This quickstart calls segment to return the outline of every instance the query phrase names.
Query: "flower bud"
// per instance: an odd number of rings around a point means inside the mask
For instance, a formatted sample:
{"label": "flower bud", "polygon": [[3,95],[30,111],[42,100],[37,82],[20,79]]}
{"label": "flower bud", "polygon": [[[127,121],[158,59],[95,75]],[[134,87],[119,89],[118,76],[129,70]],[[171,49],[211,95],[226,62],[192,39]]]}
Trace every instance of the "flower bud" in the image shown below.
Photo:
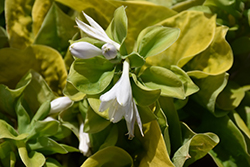
{"label": "flower bud", "polygon": [[88,59],[102,54],[102,50],[95,46],[87,42],[76,42],[71,45],[69,49],[72,55],[78,58],[83,59]]}
{"label": "flower bud", "polygon": [[63,111],[69,108],[73,102],[69,97],[60,97],[54,100],[50,103],[51,105],[50,113],[48,114],[53,114],[57,113],[61,111]]}
{"label": "flower bud", "polygon": [[111,60],[109,59],[114,59],[115,58],[117,54],[117,50],[115,46],[109,43],[107,43],[103,45],[102,48],[102,55],[104,55],[106,59]]}

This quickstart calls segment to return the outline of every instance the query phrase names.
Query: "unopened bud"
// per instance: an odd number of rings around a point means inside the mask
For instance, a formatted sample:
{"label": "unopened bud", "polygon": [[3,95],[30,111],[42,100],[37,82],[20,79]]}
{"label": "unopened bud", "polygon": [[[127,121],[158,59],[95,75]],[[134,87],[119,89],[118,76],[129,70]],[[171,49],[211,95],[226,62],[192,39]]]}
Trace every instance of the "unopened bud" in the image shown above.
{"label": "unopened bud", "polygon": [[109,43],[107,43],[103,45],[102,48],[102,53],[105,57],[106,59],[111,60],[109,59],[114,59],[115,58],[117,54],[117,50],[115,46]]}

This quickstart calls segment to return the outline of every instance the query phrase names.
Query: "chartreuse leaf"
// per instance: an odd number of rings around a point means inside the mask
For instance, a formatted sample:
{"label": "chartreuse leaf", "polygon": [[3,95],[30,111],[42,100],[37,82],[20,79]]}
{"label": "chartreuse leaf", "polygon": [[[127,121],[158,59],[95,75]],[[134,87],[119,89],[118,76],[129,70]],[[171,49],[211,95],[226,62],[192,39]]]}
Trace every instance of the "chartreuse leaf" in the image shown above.
{"label": "chartreuse leaf", "polygon": [[112,39],[120,44],[122,44],[124,41],[127,35],[128,23],[127,17],[126,14],[125,8],[126,7],[122,6],[118,8],[117,8],[114,13],[114,17],[112,21],[107,29],[107,33]]}
{"label": "chartreuse leaf", "polygon": [[145,63],[145,59],[140,55],[136,52],[134,52],[130,53],[127,57],[129,59],[130,65],[131,68],[138,67],[140,67],[144,65]]}
{"label": "chartreuse leaf", "polygon": [[46,82],[40,74],[32,70],[31,70],[18,82],[17,87],[17,88],[22,87],[27,83],[28,83],[23,92],[23,97],[30,109],[30,112],[28,109],[27,111],[30,116],[33,117],[34,113],[35,114],[42,104],[44,104],[46,101],[51,100],[55,98],[55,96],[50,88],[47,84]]}
{"label": "chartreuse leaf", "polygon": [[110,124],[110,121],[106,120],[108,119],[105,119],[99,115],[97,114],[96,113],[91,107],[89,107],[86,115],[84,126],[84,132],[89,133],[96,133],[103,130],[105,128]]}
{"label": "chartreuse leaf", "polygon": [[112,79],[114,74],[114,65],[107,60],[107,59],[100,57],[93,57],[95,58],[87,59],[78,59],[73,63],[68,77],[68,81],[70,82],[80,91],[87,94],[97,94],[101,92],[108,86]]}
{"label": "chartreuse leaf", "polygon": [[17,141],[18,140],[22,140],[24,139],[29,135],[25,134],[20,134],[19,136],[15,129],[3,120],[0,120],[0,139],[12,139]]}
{"label": "chartreuse leaf", "polygon": [[57,132],[59,128],[59,122],[55,120],[51,121],[38,121],[34,123],[34,125],[30,128],[32,128],[29,133],[28,139],[32,139],[43,136],[51,136],[57,133]]}
{"label": "chartreuse leaf", "polygon": [[165,68],[158,66],[150,66],[144,71],[143,72],[140,77],[145,85],[146,86],[151,89],[161,89],[161,96],[172,97],[176,98],[183,99],[185,98],[185,94],[184,87],[182,81],[178,78],[176,74],[166,68]]}
{"label": "chartreuse leaf", "polygon": [[18,148],[18,152],[20,156],[22,161],[25,165],[25,166],[30,167],[42,167],[44,164],[46,160],[44,156],[42,156],[44,155],[38,152],[34,151],[31,151],[29,153],[24,142],[22,141],[16,141],[16,144]]}
{"label": "chartreuse leaf", "polygon": [[50,111],[50,100],[48,100],[44,102],[37,111],[32,119],[30,125],[31,123],[31,126],[35,125],[37,121],[40,121],[46,118],[48,115]]}
{"label": "chartreuse leaf", "polygon": [[225,87],[227,83],[228,78],[228,74],[226,73],[224,73],[219,75],[213,76],[209,76],[205,78],[201,79],[194,79],[195,84],[200,88],[200,91],[199,91],[191,97],[195,100],[195,101],[201,105],[206,108],[212,113],[216,116],[218,117],[226,115],[229,112],[227,111],[219,110],[215,110],[215,108],[216,100],[219,94]]}
{"label": "chartreuse leaf", "polygon": [[184,66],[186,63],[199,53],[205,50],[211,43],[214,37],[215,32],[216,24],[215,16],[206,16],[203,12],[191,11],[185,11],[178,14],[159,23],[161,25],[168,27],[175,27],[180,29],[180,33],[179,37],[176,42],[171,45],[168,49],[161,53],[152,57],[147,57],[146,63],[152,65],[156,65],[165,67],[169,67],[171,65],[176,65],[180,67]]}
{"label": "chartreuse leaf", "polygon": [[53,3],[45,18],[37,35],[34,42],[36,44],[46,45],[51,47],[61,52],[65,53],[69,45],[68,40],[70,40],[72,37],[78,30],[74,28],[75,22],[74,20],[67,15],[63,13],[59,7],[54,3]]}
{"label": "chartreuse leaf", "polygon": [[142,30],[139,35],[137,39],[136,47],[136,51],[143,57],[145,58],[147,57],[156,55],[160,53],[165,50],[173,44],[178,38],[180,31],[178,28],[165,27],[161,26],[151,26]]}
{"label": "chartreuse leaf", "polygon": [[2,48],[8,46],[8,37],[6,32],[4,28],[2,27],[0,27],[0,48]]}
{"label": "chartreuse leaf", "polygon": [[180,12],[188,9],[194,6],[201,5],[202,5],[205,0],[201,0],[185,1],[186,0],[179,2],[180,1],[176,1],[180,3],[175,4],[172,8],[174,10],[178,12]]}
{"label": "chartreuse leaf", "polygon": [[81,167],[97,167],[101,166],[105,167],[111,166],[122,167],[129,166],[133,166],[133,161],[130,155],[124,150],[118,147],[114,146],[109,146],[111,147],[107,147],[99,151],[90,157],[83,163]]}
{"label": "chartreuse leaf", "polygon": [[57,153],[64,154],[68,153],[67,149],[66,149],[61,145],[52,139],[47,137],[42,137],[44,136],[37,138],[33,140],[30,140],[28,143],[29,148],[33,151],[38,151],[46,155],[54,154]]}
{"label": "chartreuse leaf", "polygon": [[233,110],[237,107],[238,107],[241,102],[243,99],[245,95],[245,91],[244,88],[239,86],[238,84],[234,82],[229,80],[225,88],[218,96],[217,100],[216,101],[216,106],[221,109],[226,110]]}
{"label": "chartreuse leaf", "polygon": [[[122,5],[126,7],[126,12],[128,20],[128,28],[127,37],[125,41],[129,54],[133,49],[136,38],[142,29],[148,26],[151,26],[165,19],[177,14],[177,12],[163,6],[155,5],[151,3],[145,2],[141,2],[137,1],[135,2],[113,1],[104,1],[94,0],[90,1],[86,0],[77,0],[73,1],[63,0],[55,0],[58,2],[62,3],[67,6],[78,11],[78,12],[85,11],[89,15],[94,17],[95,21],[101,25],[104,25],[104,29],[112,19],[114,11]],[[144,19],[137,19],[142,18]]]}
{"label": "chartreuse leaf", "polygon": [[15,167],[16,158],[14,153],[12,152],[14,145],[9,141],[5,141],[1,143],[0,146],[0,160],[1,164],[5,167]]}
{"label": "chartreuse leaf", "polygon": [[68,82],[67,82],[63,91],[63,94],[69,97],[70,97],[71,100],[78,101],[83,99],[83,98],[87,95],[77,90],[72,83]]}
{"label": "chartreuse leaf", "polygon": [[46,162],[44,167],[63,167],[59,162],[54,159],[49,157],[49,158],[46,159]]}
{"label": "chartreuse leaf", "polygon": [[219,139],[218,136],[212,133],[208,133],[198,134],[194,133],[186,124],[182,123],[182,135],[184,142],[182,146],[176,151],[173,157],[173,161],[176,167],[182,167],[185,162],[185,166],[187,166],[192,163],[201,158],[204,156],[219,143]]}
{"label": "chartreuse leaf", "polygon": [[244,98],[241,102],[239,106],[235,109],[240,116],[244,121],[248,128],[249,130],[250,128],[250,92],[248,91],[245,92],[245,96]]}
{"label": "chartreuse leaf", "polygon": [[171,69],[171,71],[175,73],[177,76],[182,82],[184,86],[185,92],[185,96],[188,96],[197,92],[198,90],[199,92],[199,87],[195,85],[186,72],[179,67],[175,65],[172,65],[170,69]]}
{"label": "chartreuse leaf", "polygon": [[32,43],[33,39],[32,40],[32,35],[30,27],[32,24],[31,11],[34,0],[12,0],[8,1],[5,1],[5,11],[6,23],[8,31],[9,40],[10,46],[16,48],[20,49],[24,49]]}
{"label": "chartreuse leaf", "polygon": [[154,120],[148,123],[144,124],[143,125],[144,136],[143,138],[140,134],[139,129],[135,128],[135,136],[139,139],[143,146],[143,150],[137,155],[141,158],[139,166],[141,167],[150,166],[165,166],[174,167],[174,165],[169,158],[169,157],[164,140],[159,126],[156,120]]}
{"label": "chartreuse leaf", "polygon": [[110,146],[115,146],[116,142],[117,144],[118,136],[118,129],[116,125],[113,125],[110,131],[110,132],[104,142],[100,147],[99,150],[103,149]]}
{"label": "chartreuse leaf", "polygon": [[245,140],[250,140],[250,129],[248,128],[243,120],[239,114],[234,110],[233,110],[231,114],[230,112],[230,117],[231,115],[232,119],[238,127],[243,133],[246,137],[247,139]]}
{"label": "chartreuse leaf", "polygon": [[215,35],[213,40],[211,44],[210,44],[208,48],[196,56],[190,61],[184,67],[190,76],[203,76],[205,77],[209,75],[217,75],[227,71],[230,69],[233,63],[233,54],[230,46],[227,42],[225,38],[228,28],[224,26],[219,26],[221,27],[216,27]]}
{"label": "chartreuse leaf", "polygon": [[1,70],[0,71],[0,82],[10,87],[10,88],[14,88],[19,80],[31,69],[32,69],[40,73],[53,91],[58,94],[61,94],[64,87],[66,83],[67,72],[65,68],[64,62],[60,54],[55,50],[49,47],[40,45],[32,45],[23,50],[20,50],[12,48],[6,48],[0,49],[1,60],[0,63]]}
{"label": "chartreuse leaf", "polygon": [[147,106],[151,105],[153,103],[159,98],[161,91],[160,89],[150,89],[141,84],[137,79],[136,75],[132,74],[132,79],[133,79],[131,83],[133,93],[133,97],[134,97],[138,105]]}
{"label": "chartreuse leaf", "polygon": [[220,139],[220,143],[211,151],[210,150],[211,155],[215,161],[217,161],[225,166],[233,166],[242,167],[249,166],[250,164],[250,157],[248,153],[247,148],[246,142],[242,133],[228,116],[217,118],[215,116],[208,112],[206,112],[202,118],[201,116],[201,123],[199,126],[199,130],[205,131],[209,131],[214,133],[217,134]]}
{"label": "chartreuse leaf", "polygon": [[51,6],[53,1],[51,0],[35,0],[35,1],[32,8],[32,21],[33,19],[32,29],[34,36],[36,36],[41,27],[45,17]]}

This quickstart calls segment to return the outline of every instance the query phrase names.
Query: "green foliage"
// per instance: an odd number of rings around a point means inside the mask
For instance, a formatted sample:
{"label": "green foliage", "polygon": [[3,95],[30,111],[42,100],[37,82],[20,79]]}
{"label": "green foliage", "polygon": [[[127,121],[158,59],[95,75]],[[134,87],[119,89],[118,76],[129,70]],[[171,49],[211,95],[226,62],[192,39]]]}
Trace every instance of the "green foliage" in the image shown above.
{"label": "green foliage", "polygon": [[[144,167],[173,166],[180,167],[209,165],[223,167],[235,166],[240,167],[250,166],[250,86],[249,67],[250,21],[250,3],[246,0],[116,0],[90,0],[4,0],[0,0],[0,166],[6,167],[23,166],[31,167],[94,166],[135,166]],[[109,60],[102,55],[87,59],[74,58],[69,45],[79,42],[88,42],[103,51],[102,46],[107,42],[91,36],[75,27],[75,17],[87,23],[81,12],[83,11],[96,22],[89,22],[91,33],[106,33],[110,40],[118,44],[116,58]],[[61,108],[59,112],[52,115],[53,101],[61,96],[69,97],[72,102],[68,107]],[[128,65],[128,85],[124,85],[125,61]],[[103,32],[97,32],[99,25],[103,28]],[[132,98],[123,103],[129,94]],[[57,107],[65,102],[58,102]],[[105,111],[100,112],[104,107]]]}

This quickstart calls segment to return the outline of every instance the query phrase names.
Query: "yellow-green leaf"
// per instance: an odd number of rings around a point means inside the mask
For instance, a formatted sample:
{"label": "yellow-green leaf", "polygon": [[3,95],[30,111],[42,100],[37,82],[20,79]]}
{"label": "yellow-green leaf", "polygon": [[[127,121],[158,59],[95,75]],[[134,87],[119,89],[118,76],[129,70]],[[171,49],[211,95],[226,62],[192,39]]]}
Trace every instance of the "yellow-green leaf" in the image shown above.
{"label": "yellow-green leaf", "polygon": [[9,34],[9,40],[10,46],[16,48],[20,49],[24,49],[28,46],[33,42],[31,30],[32,22],[31,14],[32,6],[34,2],[34,0],[6,0],[5,3],[5,14],[8,36]]}
{"label": "yellow-green leaf", "polygon": [[193,11],[184,11],[175,16],[167,19],[158,24],[169,27],[175,27],[180,29],[180,35],[176,42],[172,45],[165,51],[155,56],[147,58],[146,63],[152,65],[156,65],[165,67],[169,67],[171,65],[176,65],[180,67],[184,66],[186,63],[199,53],[206,49],[210,44],[214,37],[215,29],[216,27],[215,16],[210,17],[201,12]]}
{"label": "yellow-green leaf", "polygon": [[32,45],[23,50],[16,49],[12,48],[4,48],[0,50],[1,59],[0,64],[0,82],[10,87],[10,88],[14,88],[19,80],[31,69],[32,69],[40,73],[53,91],[58,94],[62,94],[62,90],[66,83],[67,72],[65,67],[64,62],[60,54],[55,50],[49,47],[40,45]]}

